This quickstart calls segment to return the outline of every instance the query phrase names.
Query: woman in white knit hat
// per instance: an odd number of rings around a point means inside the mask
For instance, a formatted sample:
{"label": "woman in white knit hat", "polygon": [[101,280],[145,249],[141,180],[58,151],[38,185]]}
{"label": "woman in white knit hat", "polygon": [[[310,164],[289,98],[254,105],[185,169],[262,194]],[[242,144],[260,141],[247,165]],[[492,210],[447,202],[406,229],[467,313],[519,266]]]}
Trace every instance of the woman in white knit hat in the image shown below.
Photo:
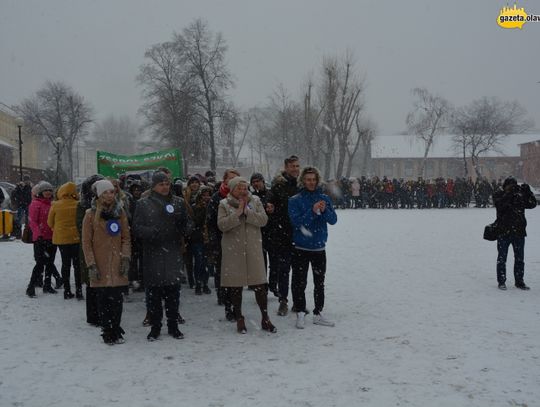
{"label": "woman in white knit hat", "polygon": [[262,329],[275,334],[276,329],[270,321],[267,312],[267,282],[262,247],[261,227],[266,225],[268,218],[259,198],[249,192],[247,179],[240,177],[234,177],[228,184],[230,191],[227,197],[219,202],[217,226],[223,233],[221,244],[222,251],[221,274],[221,287],[228,287],[237,323],[237,329],[239,333],[246,333],[245,321],[241,311],[243,287],[248,286],[254,290],[257,303],[262,315]]}
{"label": "woman in white knit hat", "polygon": [[128,274],[131,251],[130,233],[127,215],[115,198],[115,187],[109,180],[99,180],[93,184],[96,195],[91,208],[87,210],[83,221],[82,236],[82,242],[85,261],[88,266],[90,286],[96,289],[98,310],[103,331],[102,335],[104,342],[110,345],[124,343],[123,336],[124,332],[120,326],[123,302],[122,292],[128,283]]}

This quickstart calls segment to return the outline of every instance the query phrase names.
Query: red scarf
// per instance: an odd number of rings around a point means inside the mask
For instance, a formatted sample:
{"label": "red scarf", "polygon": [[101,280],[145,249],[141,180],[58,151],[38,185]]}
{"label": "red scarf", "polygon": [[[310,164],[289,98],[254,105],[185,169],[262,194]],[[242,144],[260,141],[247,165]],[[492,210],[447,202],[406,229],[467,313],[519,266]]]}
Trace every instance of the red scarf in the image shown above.
{"label": "red scarf", "polygon": [[222,198],[226,198],[230,191],[229,187],[223,182],[222,182],[219,189],[219,193]]}

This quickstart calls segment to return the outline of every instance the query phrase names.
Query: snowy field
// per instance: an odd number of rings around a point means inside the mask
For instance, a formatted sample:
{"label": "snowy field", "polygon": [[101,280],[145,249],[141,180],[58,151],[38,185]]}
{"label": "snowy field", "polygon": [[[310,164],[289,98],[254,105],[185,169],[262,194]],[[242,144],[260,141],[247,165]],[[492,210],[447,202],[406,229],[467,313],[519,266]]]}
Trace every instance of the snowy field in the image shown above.
{"label": "snowy field", "polygon": [[[260,318],[252,293],[244,291],[244,313],[248,322],[248,335],[237,335],[234,324],[224,321],[223,309],[215,304],[215,295],[197,297],[188,288],[181,291],[181,312],[188,322],[180,328],[187,337],[179,342],[164,334],[158,342],[148,343],[145,338],[149,330],[140,324],[146,312],[140,293],[124,306],[123,322],[126,344],[110,347],[102,343],[98,329],[85,324],[84,302],[63,300],[62,293],[44,296],[38,288],[38,299],[28,299],[24,294],[33,263],[31,246],[18,242],[0,243],[0,406],[235,406],[540,406],[540,209],[528,211],[529,226],[525,252],[526,260],[525,281],[533,288],[527,293],[513,287],[513,256],[509,255],[508,292],[497,290],[495,270],[496,244],[481,240],[484,225],[494,220],[494,209],[466,209],[338,211],[338,224],[329,230],[326,315],[337,323],[335,329],[307,324],[303,332],[294,327],[295,316],[277,317],[278,302],[273,296],[269,302],[272,320],[278,329],[277,335],[260,331]],[[309,281],[308,308],[314,305]]]}

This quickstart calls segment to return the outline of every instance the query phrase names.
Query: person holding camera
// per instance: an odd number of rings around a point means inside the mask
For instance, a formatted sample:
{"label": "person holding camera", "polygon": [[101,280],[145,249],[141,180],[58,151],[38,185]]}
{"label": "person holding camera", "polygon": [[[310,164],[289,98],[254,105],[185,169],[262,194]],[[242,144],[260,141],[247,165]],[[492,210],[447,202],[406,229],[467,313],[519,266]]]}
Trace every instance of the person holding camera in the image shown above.
{"label": "person holding camera", "polygon": [[498,231],[497,246],[498,253],[496,270],[497,270],[498,289],[506,290],[506,263],[509,246],[512,245],[514,253],[514,270],[515,286],[520,289],[525,290],[531,289],[524,283],[524,250],[527,222],[525,216],[525,209],[531,209],[537,206],[536,198],[527,184],[519,185],[514,177],[509,177],[504,181],[502,190],[499,190],[493,194],[493,200],[497,213],[497,227]]}

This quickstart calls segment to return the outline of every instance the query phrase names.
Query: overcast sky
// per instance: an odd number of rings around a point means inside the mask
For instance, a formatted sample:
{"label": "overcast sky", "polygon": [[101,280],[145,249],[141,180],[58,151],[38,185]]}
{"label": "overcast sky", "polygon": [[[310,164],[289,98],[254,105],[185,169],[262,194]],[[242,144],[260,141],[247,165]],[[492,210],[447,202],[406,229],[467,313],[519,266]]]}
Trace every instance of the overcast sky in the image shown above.
{"label": "overcast sky", "polygon": [[[61,80],[72,86],[93,105],[98,119],[110,114],[135,116],[141,103],[140,90],[135,81],[145,50],[153,44],[169,40],[173,31],[179,31],[199,16],[207,20],[211,29],[222,32],[229,46],[228,59],[230,69],[236,79],[236,86],[231,93],[235,102],[243,108],[265,104],[274,89],[281,81],[294,96],[298,96],[301,83],[309,71],[317,73],[323,55],[352,50],[366,79],[366,109],[377,125],[382,136],[403,131],[405,117],[411,106],[411,87],[424,86],[460,106],[482,96],[497,96],[505,100],[517,100],[524,105],[539,129],[540,119],[540,23],[526,23],[522,30],[504,30],[496,24],[498,10],[507,3],[492,0],[454,1],[411,0],[407,1],[313,0],[199,0],[193,1],[171,0],[80,0],[0,0],[0,102],[11,105],[32,94],[47,80]],[[518,5],[523,6],[528,13],[540,14],[540,1],[521,1]]]}

